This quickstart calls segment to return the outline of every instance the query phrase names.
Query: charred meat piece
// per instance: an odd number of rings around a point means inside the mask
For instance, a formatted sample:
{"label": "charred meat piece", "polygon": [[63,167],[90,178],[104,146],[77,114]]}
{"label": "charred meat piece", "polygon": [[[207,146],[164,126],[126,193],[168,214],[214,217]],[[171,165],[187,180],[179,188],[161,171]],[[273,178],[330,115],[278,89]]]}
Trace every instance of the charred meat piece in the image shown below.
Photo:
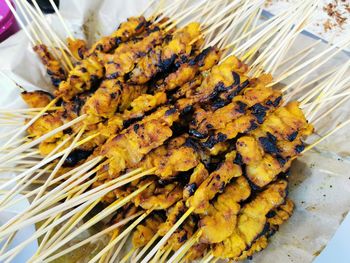
{"label": "charred meat piece", "polygon": [[58,87],[62,81],[66,80],[66,73],[64,69],[58,60],[55,59],[48,49],[44,44],[40,44],[33,47],[34,50],[37,54],[44,65],[47,71],[47,73],[50,77],[52,84],[56,87]]}
{"label": "charred meat piece", "polygon": [[36,90],[31,92],[26,91],[22,92],[21,95],[22,98],[30,108],[39,108],[47,106],[51,101],[54,98],[53,95],[45,91],[40,90]]}

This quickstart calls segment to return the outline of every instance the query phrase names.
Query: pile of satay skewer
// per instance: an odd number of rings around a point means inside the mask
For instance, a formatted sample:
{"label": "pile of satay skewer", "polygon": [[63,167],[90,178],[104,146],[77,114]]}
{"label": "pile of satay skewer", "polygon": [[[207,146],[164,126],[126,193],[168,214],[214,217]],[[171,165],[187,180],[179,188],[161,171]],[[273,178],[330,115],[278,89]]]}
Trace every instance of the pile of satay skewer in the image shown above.
{"label": "pile of satay skewer", "polygon": [[[18,203],[17,194],[21,193],[32,202],[27,209],[0,227],[0,240],[5,242],[0,254],[0,260],[11,262],[31,241],[41,238],[39,248],[29,262],[48,262],[80,249],[85,245],[106,236],[109,241],[104,248],[92,255],[89,262],[150,262],[183,262],[201,259],[206,262],[222,259],[244,260],[267,247],[269,239],[292,214],[294,206],[288,195],[288,182],[289,170],[294,160],[348,123],[344,122],[313,143],[306,145],[304,140],[316,130],[313,125],[347,101],[349,62],[305,83],[306,77],[348,45],[350,40],[329,47],[322,52],[306,60],[318,42],[289,57],[285,54],[309,21],[317,1],[299,2],[292,8],[265,22],[258,23],[264,1],[174,1],[163,8],[152,1],[146,11],[138,16],[128,18],[110,35],[102,38],[89,48],[84,40],[74,38],[52,0],[53,6],[69,37],[66,43],[55,34],[34,0],[34,8],[25,1],[17,0],[17,5],[31,25],[24,29],[36,53],[45,67],[55,89],[54,93],[21,90],[21,96],[30,109],[2,111],[1,119],[4,124],[18,123],[18,127],[1,149],[5,152],[0,158],[2,171],[9,171],[15,164],[16,177],[6,180],[0,187],[5,193],[0,203],[0,211]],[[6,250],[19,230],[33,223],[40,225],[33,236],[14,248]],[[104,227],[100,232],[72,246],[65,246],[80,234],[102,221]],[[277,84],[292,76],[298,76],[292,83],[280,89]],[[130,237],[132,241],[132,249],[123,256],[121,252]],[[143,14],[154,8],[154,12],[146,18]],[[297,94],[301,94],[299,101],[290,100]],[[28,135],[20,139],[24,131]]]}

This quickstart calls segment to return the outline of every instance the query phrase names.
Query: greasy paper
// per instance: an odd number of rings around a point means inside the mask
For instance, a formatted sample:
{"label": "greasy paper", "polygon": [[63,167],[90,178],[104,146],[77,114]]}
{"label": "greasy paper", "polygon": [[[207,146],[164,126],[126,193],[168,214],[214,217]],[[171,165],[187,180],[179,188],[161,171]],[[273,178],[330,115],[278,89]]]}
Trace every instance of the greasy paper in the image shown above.
{"label": "greasy paper", "polygon": [[[274,261],[279,262],[311,262],[327,244],[346,215],[350,208],[350,161],[349,157],[350,141],[350,126],[348,126],[297,160],[291,170],[289,195],[296,205],[296,210],[290,220],[281,227],[279,231],[272,237],[269,247],[262,252],[254,256],[253,261],[262,263]],[[129,16],[136,15],[144,9],[148,0],[130,0],[126,1],[118,0],[61,0],[61,13],[76,36],[87,38],[90,43],[94,41],[101,36],[111,32],[124,20]],[[51,89],[50,82],[43,66],[31,48],[26,36],[22,32],[12,37],[0,45],[0,70],[24,87],[29,90],[38,89]],[[1,91],[0,102],[1,108],[21,108],[25,107],[19,96],[19,90],[14,88],[12,84],[0,76],[1,84]],[[348,118],[349,102],[317,124],[316,129],[317,134],[310,139],[315,139]],[[305,36],[299,36],[290,54],[316,41]],[[54,29],[61,37],[65,36],[64,29],[55,15],[49,15],[50,23]],[[346,55],[341,53],[336,59],[329,62],[325,67],[332,67],[349,59]],[[316,47],[314,54],[319,53],[320,49]],[[316,71],[310,76],[316,76],[320,72]],[[286,83],[293,80],[289,77]]]}

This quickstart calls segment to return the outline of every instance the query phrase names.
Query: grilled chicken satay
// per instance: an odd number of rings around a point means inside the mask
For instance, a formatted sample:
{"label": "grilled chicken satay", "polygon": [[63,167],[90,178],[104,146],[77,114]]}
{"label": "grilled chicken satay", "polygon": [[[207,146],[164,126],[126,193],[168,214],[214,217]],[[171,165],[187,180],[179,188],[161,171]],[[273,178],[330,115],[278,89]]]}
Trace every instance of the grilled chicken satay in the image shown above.
{"label": "grilled chicken satay", "polygon": [[67,38],[67,41],[68,47],[71,52],[73,56],[76,60],[81,60],[85,58],[87,51],[87,45],[86,41],[81,39],[77,39]]}
{"label": "grilled chicken satay", "polygon": [[267,214],[274,209],[282,204],[285,200],[287,192],[287,182],[282,180],[274,183],[267,187],[267,189],[260,193],[250,202],[245,205],[244,206],[239,214],[235,230],[230,236],[220,243],[215,244],[213,248],[213,256],[220,258],[235,258],[240,256],[243,252],[249,248],[263,230],[267,221]]}
{"label": "grilled chicken satay", "polygon": [[204,103],[210,100],[214,100],[222,93],[230,91],[231,92],[237,92],[240,88],[238,80],[232,72],[241,73],[239,81],[243,82],[248,78],[243,75],[248,71],[248,67],[235,57],[231,56],[226,59],[221,63],[213,67],[201,84],[186,97],[177,101],[177,106],[179,109],[183,109],[188,106],[197,103]]}
{"label": "grilled chicken satay", "polygon": [[313,130],[312,126],[308,124],[302,112],[299,108],[297,102],[292,102],[284,107],[279,108],[267,117],[264,123],[257,129],[250,132],[248,136],[241,137],[236,144],[237,150],[242,157],[242,161],[246,164],[246,170],[248,178],[257,186],[262,187],[274,180],[279,173],[284,172],[289,168],[293,159],[303,151],[304,145],[302,139],[311,134]]}
{"label": "grilled chicken satay", "polygon": [[203,231],[201,236],[200,241],[204,243],[218,243],[223,241],[230,236],[233,232],[235,228],[237,221],[237,216],[241,208],[239,203],[247,199],[251,195],[251,190],[248,181],[243,176],[239,176],[233,183],[228,184],[225,188],[224,192],[220,194],[217,198],[209,207],[205,215],[201,215],[199,223],[199,229]]}
{"label": "grilled chicken satay", "polygon": [[95,88],[99,85],[100,81],[104,75],[104,70],[103,65],[99,62],[95,56],[90,56],[78,62],[74,68],[70,71],[68,75],[67,80],[61,82],[58,88],[55,93],[56,96],[62,99],[67,102],[71,99],[76,95]]}
{"label": "grilled chicken satay", "polygon": [[293,202],[287,198],[286,202],[270,212],[267,216],[268,217],[267,221],[268,227],[263,235],[256,239],[249,249],[243,252],[240,256],[235,258],[234,260],[237,261],[243,260],[250,257],[255,253],[260,251],[267,247],[268,243],[268,238],[270,237],[278,230],[279,226],[289,219],[293,212],[294,206]]}
{"label": "grilled chicken satay", "polygon": [[119,78],[132,71],[136,63],[142,59],[146,54],[156,46],[162,43],[164,39],[164,34],[159,28],[155,28],[154,31],[140,40],[130,43],[126,43],[115,50],[114,54],[107,54],[102,58],[105,64],[106,68],[106,78],[111,79]]}
{"label": "grilled chicken satay", "polygon": [[181,87],[186,83],[190,82],[196,77],[199,72],[203,72],[213,67],[219,61],[221,53],[220,50],[214,47],[208,47],[193,58],[187,62],[180,65],[178,69],[174,72],[169,74],[164,80],[157,84],[157,89],[163,91],[170,91],[176,88]]}
{"label": "grilled chicken satay", "polygon": [[147,24],[146,19],[142,16],[138,17],[130,17],[124,22],[119,25],[118,29],[108,36],[106,36],[97,41],[89,50],[87,53],[89,56],[97,52],[107,53],[111,51],[116,48],[119,44],[128,40],[133,37],[138,35],[143,32]]}
{"label": "grilled chicken satay", "polygon": [[22,92],[21,95],[22,98],[25,102],[30,108],[39,108],[47,106],[52,100],[54,97],[53,95],[48,92],[41,90],[36,90],[31,92],[25,91]]}
{"label": "grilled chicken satay", "polygon": [[180,136],[173,139],[167,144],[157,148],[149,154],[141,164],[141,166],[147,169],[148,168],[156,167],[157,168],[154,173],[156,175],[163,180],[170,180],[174,178],[181,172],[185,172],[197,166],[199,162],[199,157],[196,151],[191,146],[186,144],[186,139],[189,137],[185,135],[186,136]]}
{"label": "grilled chicken satay", "polygon": [[242,175],[242,171],[240,166],[234,163],[236,157],[236,153],[237,152],[233,151],[225,155],[225,159],[214,172],[211,173],[199,186],[194,195],[189,198],[186,202],[187,207],[193,207],[196,214],[201,214],[205,213],[210,206],[209,201],[213,199],[217,194],[223,192],[225,189],[226,185],[230,182],[232,178],[238,177]]}
{"label": "grilled chicken satay", "polygon": [[190,23],[185,27],[181,29],[173,35],[171,39],[162,46],[157,46],[138,62],[136,66],[129,74],[129,82],[137,84],[143,84],[147,82],[158,73],[166,71],[174,63],[175,59],[184,55],[188,56],[192,49],[191,41],[199,37],[200,35],[200,25],[197,23]]}
{"label": "grilled chicken satay", "polygon": [[40,44],[33,47],[33,49],[37,54],[44,65],[46,69],[47,73],[50,77],[52,84],[56,87],[58,87],[62,81],[66,80],[66,73],[64,69],[58,60],[55,59],[48,49],[44,44]]}
{"label": "grilled chicken satay", "polygon": [[[150,185],[147,189],[134,198],[133,202],[134,202],[135,206],[140,207],[146,210],[150,209],[157,210],[164,210],[170,207],[175,203],[182,198],[182,187],[180,183],[176,182],[165,185],[162,185],[156,182],[158,181],[153,181],[154,183]],[[142,186],[144,182],[140,184]],[[146,180],[147,182],[150,180]]]}
{"label": "grilled chicken satay", "polygon": [[[274,100],[275,97],[281,97],[281,93],[265,86],[267,83],[262,82],[258,79],[250,80],[250,84],[242,90],[240,94],[233,97],[232,101],[226,105],[213,111],[200,108],[197,109],[194,115],[194,119],[191,124],[192,124],[191,131],[193,135],[202,138],[207,137],[210,131],[225,129],[226,126],[234,120],[246,114],[249,109],[254,113],[254,109],[268,101]],[[261,124],[263,120],[259,114],[259,119],[257,120]]]}
{"label": "grilled chicken satay", "polygon": [[135,166],[143,157],[153,149],[161,145],[166,140],[172,136],[172,132],[171,127],[174,121],[178,119],[179,115],[176,110],[176,109],[168,107],[163,107],[151,115],[140,122],[134,124],[117,135],[106,141],[106,142],[102,147],[100,155],[108,157],[110,161],[109,166],[109,172],[111,175],[118,174],[126,168]]}
{"label": "grilled chicken satay", "polygon": [[157,232],[159,226],[163,221],[163,219],[159,216],[155,214],[150,216],[145,220],[143,224],[138,225],[132,236],[132,243],[134,248],[139,248],[145,246],[153,237]]}

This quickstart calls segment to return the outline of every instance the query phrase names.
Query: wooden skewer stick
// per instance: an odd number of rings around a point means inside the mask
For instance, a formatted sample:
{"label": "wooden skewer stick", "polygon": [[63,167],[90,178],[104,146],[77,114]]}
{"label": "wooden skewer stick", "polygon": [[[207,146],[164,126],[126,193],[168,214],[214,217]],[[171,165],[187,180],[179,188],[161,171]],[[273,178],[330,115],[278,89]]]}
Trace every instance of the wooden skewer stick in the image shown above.
{"label": "wooden skewer stick", "polygon": [[138,254],[135,258],[135,262],[138,262],[141,258],[148,250],[156,240],[160,237],[158,233],[156,233],[148,243],[143,248]]}
{"label": "wooden skewer stick", "polygon": [[23,30],[27,36],[29,40],[33,46],[35,45],[35,41],[34,40],[28,31],[26,27],[18,15],[16,11],[13,7],[10,1],[9,0],[5,0],[5,1],[9,8],[12,13],[15,17],[18,22]]}
{"label": "wooden skewer stick", "polygon": [[[89,263],[93,263],[97,261],[103,254],[116,244],[123,238],[128,234],[144,219],[148,216],[151,211],[150,209],[143,214],[136,220],[127,228],[114,240],[103,249],[93,258],[89,261]],[[148,183],[147,187],[149,185]]]}
{"label": "wooden skewer stick", "polygon": [[202,234],[202,232],[203,231],[199,230],[189,239],[181,246],[167,262],[170,263],[176,263],[180,261],[185,255],[190,248],[196,243],[198,242],[198,240]]}
{"label": "wooden skewer stick", "polygon": [[132,256],[135,252],[136,250],[136,252],[138,251],[134,248],[132,248],[119,262],[120,263],[126,263]]}
{"label": "wooden skewer stick", "polygon": [[[151,183],[148,183],[141,187],[137,190],[122,199],[118,200],[111,204],[98,214],[85,223],[76,230],[56,244],[48,249],[44,251],[44,253],[38,258],[37,258],[35,262],[40,262],[50,255],[58,249],[78,235],[80,234],[103,219],[107,216],[113,213],[122,207],[129,202],[134,197],[139,194],[147,188]],[[90,203],[94,202],[97,198],[92,198],[85,203]],[[119,242],[118,238],[110,244],[115,244],[117,239]],[[99,259],[101,255],[95,259]],[[73,199],[66,202],[72,201]],[[101,197],[104,195],[100,196]],[[122,235],[118,236],[119,237]]]}
{"label": "wooden skewer stick", "polygon": [[109,262],[112,263],[116,262],[116,260],[121,250],[124,246],[126,242],[127,241],[130,234],[130,232],[128,235],[123,238],[118,246],[114,252]]}
{"label": "wooden skewer stick", "polygon": [[48,109],[49,108],[57,102],[57,99],[54,99],[31,120],[23,127],[16,133],[15,134],[7,143],[5,143],[4,147],[8,146],[11,142],[12,142],[22,133],[26,130],[37,120],[43,115],[45,114],[45,113]]}
{"label": "wooden skewer stick", "polygon": [[16,5],[19,9],[24,18],[24,19],[26,22],[26,23],[30,29],[35,38],[37,43],[42,44],[42,42],[38,34],[35,30],[33,24],[32,26],[31,21],[28,17],[22,6],[18,0],[15,0]]}
{"label": "wooden skewer stick", "polygon": [[165,252],[161,258],[160,261],[160,263],[164,263],[167,262],[167,259],[169,255],[172,251],[172,247],[169,247]]}
{"label": "wooden skewer stick", "polygon": [[310,145],[306,146],[302,153],[300,154],[303,154],[313,148],[320,143],[333,134],[337,131],[344,127],[350,123],[350,119],[338,125],[336,128],[329,132],[318,140]]}
{"label": "wooden skewer stick", "polygon": [[86,244],[90,243],[90,242],[98,239],[108,233],[124,225],[135,218],[141,215],[142,213],[143,212],[139,212],[135,214],[134,214],[107,228],[88,238],[61,251],[46,259],[47,263],[54,260],[81,247]]}
{"label": "wooden skewer stick", "polygon": [[141,263],[145,263],[149,261],[154,255],[160,247],[164,245],[165,243],[176,230],[187,218],[187,217],[191,215],[191,213],[195,210],[192,207],[188,209],[182,216],[172,227],[167,233],[167,234],[163,236],[156,246],[152,248],[152,249],[141,262]]}
{"label": "wooden skewer stick", "polygon": [[[112,255],[113,251],[115,247],[113,247],[108,251],[109,252],[105,254],[100,258],[99,263],[108,262],[110,262],[110,259]],[[116,231],[114,231],[109,241],[110,244],[116,237],[117,237],[119,233]],[[124,237],[125,238],[128,236]]]}
{"label": "wooden skewer stick", "polygon": [[58,47],[62,54],[65,62],[67,63],[69,69],[73,69],[74,68],[72,63],[68,56],[67,56],[66,52],[70,52],[69,51],[68,47],[64,46],[62,48],[62,43],[57,40],[59,39],[58,37],[51,28],[45,16],[41,10],[39,6],[36,1],[37,0],[32,0],[32,2],[39,15],[39,19],[46,28],[49,33],[51,36],[56,46]]}
{"label": "wooden skewer stick", "polygon": [[6,251],[9,245],[11,245],[12,242],[16,235],[16,232],[11,234],[3,245],[0,251],[0,256]]}
{"label": "wooden skewer stick", "polygon": [[67,24],[66,22],[59,11],[58,8],[53,0],[49,0],[51,5],[53,8],[58,17],[64,28],[67,34],[70,38],[74,40],[75,39],[73,35],[69,29]]}
{"label": "wooden skewer stick", "polygon": [[5,260],[3,259],[9,258],[8,261],[9,261],[31,242],[39,237],[45,233],[49,230],[55,227],[66,220],[68,218],[69,218],[75,214],[79,211],[85,208],[90,203],[87,203],[80,206],[79,206],[68,213],[66,214],[58,220],[51,224],[45,228],[39,231],[38,231],[29,238],[14,248],[4,254],[5,255],[0,256],[0,260]]}
{"label": "wooden skewer stick", "polygon": [[[38,144],[54,135],[59,132],[64,130],[81,121],[85,119],[87,115],[82,115],[77,118],[76,118],[69,122],[57,128],[25,145],[23,145],[19,147],[7,154],[0,157],[0,162],[2,162],[9,159],[22,152]],[[26,126],[30,127],[26,124],[25,129],[20,130],[24,130],[20,132],[24,132],[27,128]]]}
{"label": "wooden skewer stick", "polygon": [[150,262],[151,263],[157,263],[159,262],[161,257],[162,257],[166,250],[166,247],[162,247],[159,249],[158,250],[153,258]]}
{"label": "wooden skewer stick", "polygon": [[[22,4],[29,15],[31,16],[32,20],[37,28],[38,28],[39,32],[44,36],[44,40],[52,47],[54,46],[52,41],[50,37],[48,36],[46,32],[43,28],[40,21],[41,20],[39,15],[35,12],[32,6],[26,1],[22,0],[18,0],[19,2],[17,3],[22,3]],[[56,49],[57,48],[52,48],[53,54],[56,59],[60,60],[60,56]],[[61,60],[62,64],[65,69],[65,70],[69,71],[69,65],[65,62],[67,61]]]}

